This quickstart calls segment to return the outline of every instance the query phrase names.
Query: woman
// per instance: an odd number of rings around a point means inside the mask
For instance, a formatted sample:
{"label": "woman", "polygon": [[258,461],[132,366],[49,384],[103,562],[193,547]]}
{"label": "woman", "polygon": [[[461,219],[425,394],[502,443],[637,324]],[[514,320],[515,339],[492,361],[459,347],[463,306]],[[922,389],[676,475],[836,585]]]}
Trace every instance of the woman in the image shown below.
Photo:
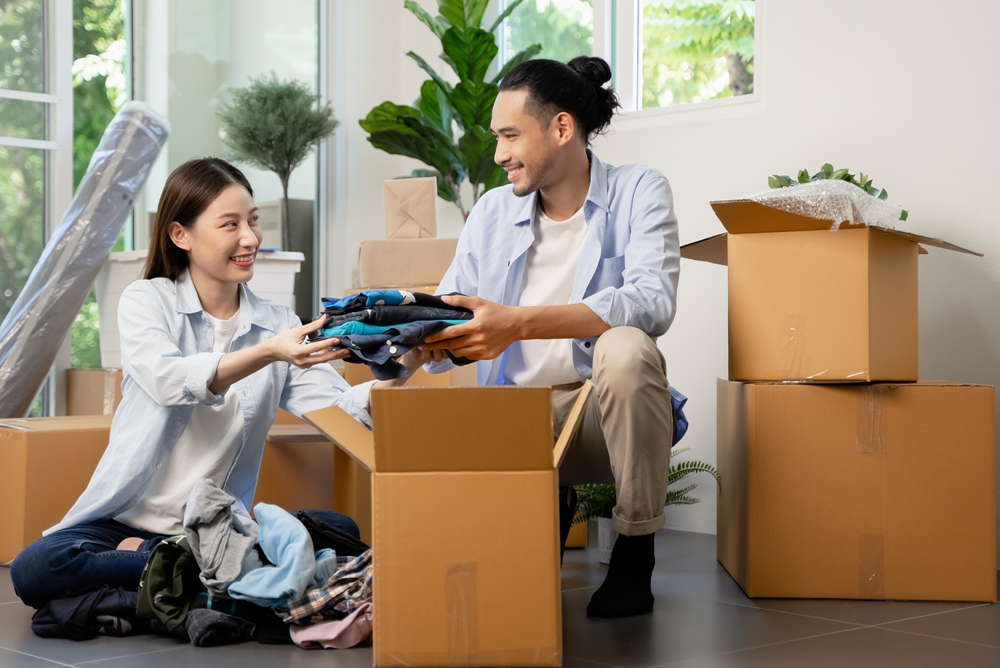
{"label": "woman", "polygon": [[[183,533],[183,509],[195,481],[207,477],[234,496],[244,513],[252,502],[266,435],[280,406],[295,415],[335,404],[369,427],[368,398],[371,387],[398,385],[405,381],[382,381],[351,387],[326,363],[349,355],[346,350],[330,349],[336,340],[303,344],[308,334],[322,326],[322,318],[303,326],[290,308],[256,297],[247,287],[262,238],[252,188],[241,171],[220,159],[208,158],[186,162],[169,176],[160,197],[144,279],[131,284],[122,295],[118,311],[124,375],[123,399],[113,418],[109,444],[88,486],[66,517],[18,555],[11,567],[11,580],[21,601],[36,608],[99,583],[136,591],[152,539]],[[412,371],[422,363],[422,353],[416,349],[400,360]]]}

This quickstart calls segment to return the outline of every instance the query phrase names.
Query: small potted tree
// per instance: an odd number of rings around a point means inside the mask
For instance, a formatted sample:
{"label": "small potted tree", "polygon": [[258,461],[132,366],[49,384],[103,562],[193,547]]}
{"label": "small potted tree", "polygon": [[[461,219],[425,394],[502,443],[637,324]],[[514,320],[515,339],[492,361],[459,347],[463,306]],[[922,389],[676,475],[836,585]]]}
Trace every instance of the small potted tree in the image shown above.
{"label": "small potted tree", "polygon": [[296,80],[282,81],[272,72],[269,77],[251,78],[249,87],[231,89],[232,101],[223,106],[217,113],[224,134],[223,141],[230,150],[232,159],[262,169],[274,172],[281,182],[283,194],[281,210],[282,230],[282,250],[291,250],[288,193],[289,178],[293,170],[302,163],[314,146],[333,133],[338,123],[334,118],[330,104],[319,106],[319,96],[313,94],[305,84]]}
{"label": "small potted tree", "polygon": [[[573,523],[586,522],[596,517],[598,523],[598,543],[600,563],[608,564],[618,535],[611,528],[612,511],[616,504],[616,490],[614,484],[586,484],[576,486],[578,501]],[[668,475],[668,492],[664,505],[691,505],[700,502],[689,494],[698,486],[694,484],[678,489],[673,489],[675,484],[690,475],[698,473],[708,473],[714,477],[721,492],[721,479],[715,466],[699,461],[687,461],[671,466]],[[688,451],[689,448],[675,448],[670,451],[672,459]]]}

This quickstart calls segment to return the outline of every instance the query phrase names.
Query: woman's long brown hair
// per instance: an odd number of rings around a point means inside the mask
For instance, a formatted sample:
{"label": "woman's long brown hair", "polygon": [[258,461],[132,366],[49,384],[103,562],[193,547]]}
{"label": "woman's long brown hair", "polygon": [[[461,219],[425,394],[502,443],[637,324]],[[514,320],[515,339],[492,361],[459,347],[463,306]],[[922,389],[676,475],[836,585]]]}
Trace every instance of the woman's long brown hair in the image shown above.
{"label": "woman's long brown hair", "polygon": [[231,164],[219,158],[209,157],[189,161],[176,168],[169,176],[162,190],[156,214],[145,270],[144,279],[163,277],[175,280],[188,268],[188,253],[174,244],[169,235],[169,226],[174,220],[189,230],[199,215],[230,185],[243,186],[253,198],[253,190],[243,173]]}

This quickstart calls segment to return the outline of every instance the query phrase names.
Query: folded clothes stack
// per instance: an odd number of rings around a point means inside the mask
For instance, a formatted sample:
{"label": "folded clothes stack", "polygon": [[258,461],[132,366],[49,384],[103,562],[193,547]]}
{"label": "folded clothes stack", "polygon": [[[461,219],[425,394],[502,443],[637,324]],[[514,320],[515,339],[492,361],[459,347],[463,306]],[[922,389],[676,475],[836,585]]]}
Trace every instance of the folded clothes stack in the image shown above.
{"label": "folded clothes stack", "polygon": [[[352,294],[340,299],[322,298],[326,319],[324,327],[316,331],[311,338],[316,341],[334,338],[339,340],[339,347],[347,348],[351,354],[345,361],[351,363],[367,364],[377,380],[385,380],[406,377],[409,372],[396,360],[414,347],[421,345],[427,337],[451,325],[456,325],[473,318],[471,310],[447,304],[438,296],[401,290],[372,290]],[[468,359],[455,357],[447,353],[458,366],[471,363]]]}

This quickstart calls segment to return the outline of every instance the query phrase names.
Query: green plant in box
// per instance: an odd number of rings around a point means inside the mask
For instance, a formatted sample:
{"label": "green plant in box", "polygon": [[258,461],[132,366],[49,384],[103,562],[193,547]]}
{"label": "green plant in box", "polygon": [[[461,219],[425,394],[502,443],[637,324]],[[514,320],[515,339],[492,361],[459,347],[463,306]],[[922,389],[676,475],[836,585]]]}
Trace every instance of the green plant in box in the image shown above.
{"label": "green plant in box", "polygon": [[374,147],[389,153],[416,158],[431,169],[413,171],[413,176],[436,176],[439,197],[456,205],[466,220],[469,212],[462,203],[460,185],[467,180],[472,185],[473,205],[481,194],[506,182],[506,173],[493,160],[497,141],[489,130],[493,103],[498,93],[498,84],[511,68],[537,54],[541,49],[540,45],[532,45],[511,57],[493,78],[486,80],[487,72],[498,52],[495,34],[501,23],[523,0],[509,0],[505,9],[487,29],[482,26],[488,0],[438,0],[439,16],[434,17],[413,0],[406,0],[403,6],[433,31],[442,44],[441,59],[449,65],[460,81],[453,85],[440,76],[422,57],[412,51],[407,53],[431,78],[423,83],[420,96],[413,106],[400,105],[387,101],[372,109],[360,125],[369,134],[368,140]]}
{"label": "green plant in box", "polygon": [[[884,201],[888,199],[888,193],[884,188],[880,190],[872,185],[872,179],[861,172],[857,175],[851,174],[847,168],[836,169],[829,163],[825,163],[819,171],[812,175],[805,168],[799,171],[796,180],[786,175],[772,175],[768,177],[769,187],[773,189],[789,187],[801,184],[825,180],[842,180],[857,186],[870,195]],[[903,210],[898,220],[907,221],[908,211]]]}
{"label": "green plant in box", "polygon": [[[616,490],[614,484],[595,484],[576,485],[578,500],[573,524],[584,522],[594,518],[610,518],[616,502]],[[721,492],[721,478],[715,466],[699,461],[686,461],[671,466],[668,473],[668,491],[664,505],[692,505],[700,501],[688,495],[697,487],[696,483],[679,489],[672,489],[676,483],[691,475],[699,473],[708,473],[714,477]],[[688,451],[689,448],[675,448],[670,451],[672,459]]]}

